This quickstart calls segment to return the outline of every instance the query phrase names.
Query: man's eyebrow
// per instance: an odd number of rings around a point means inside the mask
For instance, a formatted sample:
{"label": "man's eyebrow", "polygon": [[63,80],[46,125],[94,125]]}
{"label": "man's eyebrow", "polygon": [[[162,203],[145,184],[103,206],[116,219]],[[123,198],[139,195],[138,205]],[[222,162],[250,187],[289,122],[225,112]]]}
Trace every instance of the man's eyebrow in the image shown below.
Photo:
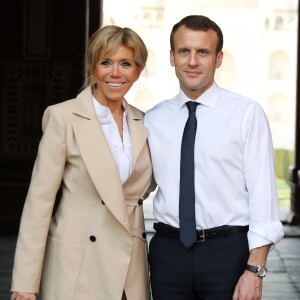
{"label": "man's eyebrow", "polygon": [[185,47],[181,47],[177,49],[178,52],[184,50],[188,50],[189,52],[189,48]]}

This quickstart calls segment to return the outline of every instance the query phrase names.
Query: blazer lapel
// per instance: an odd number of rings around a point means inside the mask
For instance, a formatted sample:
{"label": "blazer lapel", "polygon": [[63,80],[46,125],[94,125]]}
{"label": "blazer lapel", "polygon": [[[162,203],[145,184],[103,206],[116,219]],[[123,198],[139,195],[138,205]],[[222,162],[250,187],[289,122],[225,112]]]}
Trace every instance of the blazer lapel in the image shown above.
{"label": "blazer lapel", "polygon": [[84,162],[92,180],[101,197],[111,212],[123,225],[130,233],[129,222],[125,204],[125,201],[123,189],[115,162],[114,158],[107,143],[105,136],[102,130],[95,112],[92,99],[91,89],[87,88],[82,93],[78,95],[74,108],[73,113],[81,117],[72,123],[76,139]]}
{"label": "blazer lapel", "polygon": [[126,102],[127,116],[127,120],[132,142],[132,154],[133,164],[135,165],[137,159],[146,142],[148,132],[147,128],[143,125],[143,117],[141,113],[138,113],[132,109],[130,105]]}
{"label": "blazer lapel", "polygon": [[125,198],[135,198],[139,199],[141,196],[136,191],[134,186],[139,180],[141,176],[145,175],[141,170],[141,165],[137,165],[145,162],[139,160],[138,162],[137,160],[141,153],[141,152],[146,145],[147,141],[148,132],[147,128],[143,124],[143,114],[139,111],[135,110],[126,102],[127,115],[127,119],[131,137],[132,147],[132,154],[133,168],[132,172],[128,178],[123,184],[123,188],[125,192]]}

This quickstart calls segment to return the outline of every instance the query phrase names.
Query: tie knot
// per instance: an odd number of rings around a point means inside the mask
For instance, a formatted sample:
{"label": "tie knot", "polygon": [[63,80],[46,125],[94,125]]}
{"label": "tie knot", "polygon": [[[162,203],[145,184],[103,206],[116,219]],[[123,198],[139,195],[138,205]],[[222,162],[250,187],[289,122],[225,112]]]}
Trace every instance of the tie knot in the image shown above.
{"label": "tie knot", "polygon": [[186,105],[190,113],[191,112],[195,112],[196,110],[197,105],[199,105],[199,103],[194,101],[189,101],[185,103],[187,104]]}

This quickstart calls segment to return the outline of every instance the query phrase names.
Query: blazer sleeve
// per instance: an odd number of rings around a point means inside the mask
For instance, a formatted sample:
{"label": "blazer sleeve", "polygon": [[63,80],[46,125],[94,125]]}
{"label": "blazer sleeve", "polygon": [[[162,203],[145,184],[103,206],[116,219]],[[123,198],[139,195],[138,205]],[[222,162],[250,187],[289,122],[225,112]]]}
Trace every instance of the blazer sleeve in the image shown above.
{"label": "blazer sleeve", "polygon": [[15,255],[13,271],[11,291],[28,292],[37,293],[39,289],[45,249],[54,203],[55,203],[56,195],[61,183],[64,171],[64,167],[66,162],[66,128],[62,117],[55,106],[50,106],[45,110],[42,122],[43,134],[42,138],[40,142],[37,157],[34,166],[31,180],[24,206],[21,220]]}

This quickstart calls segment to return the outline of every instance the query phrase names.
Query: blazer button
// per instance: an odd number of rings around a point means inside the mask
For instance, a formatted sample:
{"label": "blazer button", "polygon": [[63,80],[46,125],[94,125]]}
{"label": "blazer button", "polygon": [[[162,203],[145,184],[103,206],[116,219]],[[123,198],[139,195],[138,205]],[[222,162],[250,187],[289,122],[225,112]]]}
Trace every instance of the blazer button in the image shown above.
{"label": "blazer button", "polygon": [[104,201],[102,199],[101,201],[102,205],[106,205]]}
{"label": "blazer button", "polygon": [[91,237],[90,235],[90,241],[95,242],[96,241],[96,237],[92,235]]}
{"label": "blazer button", "polygon": [[146,239],[146,232],[143,232],[142,235],[143,238]]}
{"label": "blazer button", "polygon": [[138,205],[141,206],[143,203],[143,199],[139,199],[138,201]]}

